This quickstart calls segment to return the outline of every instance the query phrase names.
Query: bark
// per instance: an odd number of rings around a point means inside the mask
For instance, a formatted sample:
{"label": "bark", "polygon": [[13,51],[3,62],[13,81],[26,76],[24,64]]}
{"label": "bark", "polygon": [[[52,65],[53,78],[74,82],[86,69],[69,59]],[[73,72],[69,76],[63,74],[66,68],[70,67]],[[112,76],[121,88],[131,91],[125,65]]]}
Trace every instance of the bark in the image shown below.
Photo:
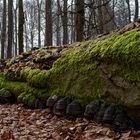
{"label": "bark", "polygon": [[110,3],[107,3],[107,0],[105,0],[105,2],[103,4],[106,2],[107,4],[103,6],[102,5],[103,19],[103,29],[104,33],[110,32],[110,31],[114,30],[114,21],[113,10],[111,8]]}
{"label": "bark", "polygon": [[40,4],[39,0],[37,0],[38,12],[38,45],[40,48],[41,44],[41,34],[40,36],[41,28],[41,21],[40,20],[41,16],[40,13],[42,0]]}
{"label": "bark", "polygon": [[12,51],[13,37],[13,0],[8,0],[8,39],[7,54],[7,58],[13,57],[12,56]]}
{"label": "bark", "polygon": [[[98,26],[97,24],[98,28],[97,34],[98,32],[98,34],[102,34],[103,32],[103,23],[104,25],[103,21],[103,17],[102,8],[103,7],[99,6],[97,12],[98,10],[97,20],[98,18]],[[97,4],[100,5],[102,5],[101,0],[98,0]]]}
{"label": "bark", "polygon": [[34,46],[34,39],[33,41],[34,37],[33,31],[30,32],[31,42],[31,48],[35,47]]}
{"label": "bark", "polygon": [[14,14],[15,18],[14,16],[15,20],[15,52],[14,52],[16,56],[17,54],[17,45],[18,39],[17,34],[18,36],[17,29],[17,6],[15,10],[14,8]]}
{"label": "bark", "polygon": [[4,51],[5,47],[6,35],[6,0],[3,0],[3,13],[2,26],[2,31],[1,44],[1,59],[4,59]]}
{"label": "bark", "polygon": [[51,9],[52,5],[52,0],[46,0],[45,3],[45,14],[46,18],[45,21],[46,19],[45,24],[46,24],[45,27],[46,25],[45,30],[45,45],[49,45],[47,46],[52,45],[52,7]]}
{"label": "bark", "polygon": [[67,1],[69,0],[64,0],[63,11],[63,44],[67,44],[68,42],[68,29],[67,25],[68,21],[67,12]]}
{"label": "bark", "polygon": [[[24,35],[25,43],[25,47],[26,51],[29,50],[29,45],[28,40],[29,40],[28,36],[27,27],[27,23],[25,22],[24,26],[25,36]],[[27,15],[25,11],[24,17],[25,21],[27,20]]]}
{"label": "bark", "polygon": [[98,7],[97,12],[97,22],[98,32],[96,33],[101,34],[106,33],[112,31],[114,28],[114,16],[113,11],[111,7],[109,2],[111,1],[108,0],[98,0],[97,3]]}
{"label": "bark", "polygon": [[130,0],[126,0],[126,2],[128,6],[128,17],[130,23],[131,21],[131,11],[130,4]]}
{"label": "bark", "polygon": [[82,41],[83,40],[84,28],[84,19],[85,21],[84,16],[84,0],[77,0],[75,1],[76,11],[76,18],[75,22],[76,32],[76,41]]}
{"label": "bark", "polygon": [[71,42],[72,44],[75,40],[75,25],[74,24],[75,14],[73,13],[74,9],[74,0],[72,0],[71,3]]}
{"label": "bark", "polygon": [[135,0],[135,9],[134,22],[137,18],[138,20],[139,9],[139,5],[138,0]]}
{"label": "bark", "polygon": [[57,45],[60,45],[61,43],[61,42],[60,35],[61,37],[60,30],[60,15],[61,13],[60,2],[61,1],[57,0],[57,15],[56,28],[56,33]]}
{"label": "bark", "polygon": [[19,0],[19,20],[18,31],[19,29],[18,34],[18,41],[19,49],[19,53],[20,55],[23,51],[24,46],[23,43],[23,32],[24,18],[23,5],[23,1],[21,0]]}
{"label": "bark", "polygon": [[35,24],[34,21],[35,23],[34,18],[34,8],[32,2],[31,5],[31,22],[30,20],[31,24],[30,36],[31,48],[35,47],[34,46],[34,28]]}

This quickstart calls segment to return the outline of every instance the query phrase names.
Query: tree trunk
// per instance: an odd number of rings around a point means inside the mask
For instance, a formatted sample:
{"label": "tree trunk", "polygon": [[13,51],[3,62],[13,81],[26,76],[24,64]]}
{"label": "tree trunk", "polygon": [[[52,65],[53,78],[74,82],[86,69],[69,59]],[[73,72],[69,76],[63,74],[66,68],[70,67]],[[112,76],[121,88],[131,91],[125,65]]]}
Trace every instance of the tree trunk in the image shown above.
{"label": "tree trunk", "polygon": [[39,0],[37,0],[38,12],[38,47],[41,47],[41,34],[40,36],[41,29],[41,25],[40,20],[41,16],[40,15],[41,5],[42,1],[40,4]]}
{"label": "tree trunk", "polygon": [[57,17],[56,21],[57,19],[56,24],[56,33],[57,45],[60,45],[61,43],[60,35],[61,37],[60,30],[60,15],[61,13],[60,2],[61,1],[57,0]]}
{"label": "tree trunk", "polygon": [[[25,21],[24,27],[25,35],[24,37],[25,41],[25,49],[26,51],[29,50],[29,45],[28,40],[29,40],[28,36],[27,27],[27,21],[26,23]],[[27,19],[27,13],[25,11],[24,16],[24,20],[26,21]]]}
{"label": "tree trunk", "polygon": [[2,32],[1,45],[1,59],[4,59],[4,52],[6,37],[6,0],[3,0],[3,14],[2,27]]}
{"label": "tree trunk", "polygon": [[14,14],[15,18],[14,16],[15,20],[15,53],[14,51],[16,57],[17,53],[17,44],[18,40],[17,33],[18,35],[17,30],[17,6],[16,4],[16,9],[14,9]]}
{"label": "tree trunk", "polygon": [[72,0],[71,3],[71,29],[70,27],[71,31],[71,37],[70,37],[71,39],[71,43],[75,42],[75,37],[76,39],[75,35],[76,37],[75,32],[75,20],[74,22],[75,16],[74,12],[75,6],[75,0]]}
{"label": "tree trunk", "polygon": [[30,12],[31,16],[31,22],[30,20],[31,24],[30,22],[31,25],[30,36],[31,48],[35,47],[34,46],[34,28],[35,24],[34,17],[34,7],[32,2],[30,9],[31,7],[31,12],[30,10],[31,14]]}
{"label": "tree trunk", "polygon": [[34,39],[33,41],[34,36],[32,31],[30,32],[31,40],[31,46],[32,50],[34,46]]}
{"label": "tree trunk", "polygon": [[75,23],[76,31],[76,41],[82,41],[83,40],[84,28],[84,19],[85,21],[84,16],[84,0],[77,0],[75,1],[76,11],[76,19]]}
{"label": "tree trunk", "polygon": [[18,41],[19,49],[19,53],[20,55],[23,51],[24,46],[23,43],[23,32],[24,18],[23,5],[23,0],[19,0],[19,24],[18,31],[19,29],[18,34]]}
{"label": "tree trunk", "polygon": [[113,11],[111,7],[109,2],[107,1],[109,0],[104,0],[102,8],[103,20],[103,32],[106,33],[110,32],[110,31],[114,30],[114,20]]}
{"label": "tree trunk", "polygon": [[135,9],[134,22],[137,18],[138,20],[139,9],[139,5],[138,0],[135,0]]}
{"label": "tree trunk", "polygon": [[45,3],[45,14],[46,18],[45,21],[46,19],[45,24],[46,24],[45,27],[46,25],[45,30],[45,45],[49,45],[47,46],[52,45],[52,7],[51,9],[52,5],[52,0],[46,0]]}
{"label": "tree trunk", "polygon": [[64,0],[63,11],[63,44],[67,44],[68,42],[68,29],[67,24],[68,20],[67,15],[67,1],[69,0]]}
{"label": "tree trunk", "polygon": [[8,0],[8,39],[7,54],[7,58],[13,57],[12,56],[12,50],[13,36],[13,0]]}
{"label": "tree trunk", "polygon": [[130,0],[126,0],[126,2],[128,6],[128,14],[129,24],[131,21],[131,11],[130,4]]}
{"label": "tree trunk", "polygon": [[97,24],[98,28],[97,34],[98,32],[98,34],[102,34],[104,30],[103,27],[104,22],[103,24],[103,17],[102,8],[101,4],[102,6],[102,2],[103,1],[99,0],[98,1],[97,3],[99,7],[98,8],[98,13],[97,17],[98,21],[97,19],[98,23],[97,22],[98,26]]}

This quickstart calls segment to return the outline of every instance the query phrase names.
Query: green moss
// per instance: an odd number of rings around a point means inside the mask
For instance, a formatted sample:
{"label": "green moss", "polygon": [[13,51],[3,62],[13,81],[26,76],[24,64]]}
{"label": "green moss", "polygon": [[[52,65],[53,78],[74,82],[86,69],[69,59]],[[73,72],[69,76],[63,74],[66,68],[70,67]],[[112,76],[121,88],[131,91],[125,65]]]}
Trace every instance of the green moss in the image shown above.
{"label": "green moss", "polygon": [[109,60],[110,61],[116,65],[118,67],[111,66],[114,68],[112,68],[114,73],[118,73],[121,76],[127,80],[133,80],[131,81],[140,80],[140,74],[139,70],[138,70],[140,66],[139,61],[140,63],[140,33],[137,28],[136,30],[132,30],[121,35],[116,34],[110,37],[103,40],[96,40],[92,42],[91,43],[88,48],[85,54],[85,58],[88,59],[95,59],[99,61],[100,62]]}
{"label": "green moss", "polygon": [[44,62],[51,58],[52,57],[49,53],[47,54],[43,55],[45,54],[39,55],[35,58],[34,59],[35,61],[39,63],[40,62]]}
{"label": "green moss", "polygon": [[29,67],[25,67],[27,68],[23,68],[20,72],[20,79],[24,81],[26,81],[28,75],[30,70],[32,69]]}
{"label": "green moss", "polygon": [[[98,68],[98,63],[96,62],[91,64],[88,64],[88,65],[84,67],[84,64],[80,66],[81,65],[72,65],[74,66],[70,69],[62,73],[51,73],[49,77],[48,78],[49,88],[53,94],[57,94],[56,93],[63,95],[70,95],[83,105],[86,104],[94,99],[99,99],[102,92],[102,82],[100,76],[99,77],[100,73]],[[79,69],[78,66],[81,68],[83,69]]]}
{"label": "green moss", "polygon": [[48,71],[44,70],[36,69],[32,69],[27,67],[27,68],[22,69],[20,75],[21,79],[23,79],[28,82],[28,84],[34,87],[41,88],[47,88],[47,83]]}
{"label": "green moss", "polygon": [[55,73],[62,73],[66,71],[67,69],[71,69],[71,67],[81,61],[82,58],[84,53],[87,48],[89,43],[91,42],[88,41],[86,42],[80,43],[76,43],[72,45],[75,47],[72,47],[64,49],[63,50],[61,53],[62,57],[60,58],[55,62],[54,63],[54,64],[51,70],[50,70],[52,74]]}
{"label": "green moss", "polygon": [[[55,61],[51,69],[45,70],[26,68],[22,69],[20,73],[20,78],[26,81],[21,84],[16,82],[18,85],[16,89],[20,86],[20,93],[26,93],[40,97],[44,97],[50,95],[69,95],[73,97],[78,101],[84,105],[94,99],[99,99],[102,97],[103,89],[105,85],[104,81],[101,75],[100,63],[101,64],[108,61],[111,65],[111,72],[110,70],[111,76],[117,75],[121,77],[126,80],[135,82],[136,81],[140,81],[140,73],[139,69],[140,65],[140,33],[138,29],[135,29],[122,34],[115,33],[111,35],[84,42],[80,42],[72,44],[71,47],[62,50],[60,58]],[[35,59],[39,60],[46,60],[51,56],[49,55],[45,56],[47,49],[43,48],[35,51],[41,54],[45,54]],[[122,99],[120,99],[120,104],[122,104]],[[21,87],[24,89],[26,88],[26,90],[22,90],[21,91]],[[22,87],[23,85],[26,87]]]}
{"label": "green moss", "polygon": [[116,61],[130,62],[139,61],[139,58],[136,58],[136,56],[139,56],[140,47],[139,46],[140,42],[139,38],[140,34],[140,32],[136,30],[132,30],[132,31],[127,32],[121,35],[115,34],[110,37],[103,40],[97,39],[99,40],[92,41],[87,50],[85,56],[87,56],[88,59],[91,58],[95,57],[93,56],[98,56],[98,58],[102,59],[109,58]]}
{"label": "green moss", "polygon": [[83,103],[96,98],[100,98],[103,90],[104,84],[100,75],[100,69],[98,69],[98,66],[105,61],[110,61],[112,64],[112,69],[111,74],[120,76],[125,79],[131,81],[135,81],[140,80],[139,63],[140,59],[139,54],[140,56],[140,32],[136,29],[131,31],[130,31],[120,35],[116,33],[108,37],[101,38],[83,43],[77,43],[75,47],[68,48],[62,51],[62,57],[57,60],[53,65],[52,69],[49,70],[50,74],[48,77],[49,88],[50,86],[51,90],[55,89],[61,89],[62,94],[69,94],[73,96],[78,100]]}
{"label": "green moss", "polygon": [[7,61],[6,66],[8,67],[15,63],[16,60],[19,60],[17,61],[24,59],[26,57],[22,55],[17,55],[19,56],[13,57]]}
{"label": "green moss", "polygon": [[8,80],[15,81],[20,81],[20,69],[16,69],[13,71],[5,71],[4,76],[5,74],[5,78]]}
{"label": "green moss", "polygon": [[37,98],[36,97],[30,93],[26,94],[28,93],[24,92],[22,93],[17,97],[20,98],[33,101]]}
{"label": "green moss", "polygon": [[0,88],[3,88],[11,92],[17,97],[22,93],[26,93],[27,95],[31,95],[36,97],[37,98],[45,98],[49,96],[47,93],[47,89],[39,89],[29,86],[27,83],[23,82],[17,82],[9,81],[4,78],[4,75],[0,74],[0,82],[1,80],[0,84]]}

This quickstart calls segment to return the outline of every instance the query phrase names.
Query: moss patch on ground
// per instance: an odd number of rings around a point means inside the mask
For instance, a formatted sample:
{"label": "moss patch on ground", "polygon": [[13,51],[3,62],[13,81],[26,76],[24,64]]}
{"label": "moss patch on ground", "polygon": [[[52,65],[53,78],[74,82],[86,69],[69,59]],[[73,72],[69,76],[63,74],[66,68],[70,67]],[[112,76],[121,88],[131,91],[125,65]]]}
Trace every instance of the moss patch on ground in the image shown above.
{"label": "moss patch on ground", "polygon": [[20,73],[20,77],[22,81],[23,80],[27,82],[27,83],[33,87],[42,88],[46,88],[48,87],[47,82],[48,71],[47,70],[33,69],[32,69],[28,67],[29,68],[22,69]]}
{"label": "moss patch on ground", "polygon": [[48,93],[47,90],[48,89],[38,89],[30,86],[25,82],[21,82],[9,81],[5,79],[3,74],[0,74],[0,82],[1,80],[0,85],[0,89],[4,88],[5,89],[9,91],[15,95],[17,97],[24,93],[24,96],[26,93],[26,95],[30,97],[30,96],[34,96],[36,98],[46,98],[50,95],[46,94]]}

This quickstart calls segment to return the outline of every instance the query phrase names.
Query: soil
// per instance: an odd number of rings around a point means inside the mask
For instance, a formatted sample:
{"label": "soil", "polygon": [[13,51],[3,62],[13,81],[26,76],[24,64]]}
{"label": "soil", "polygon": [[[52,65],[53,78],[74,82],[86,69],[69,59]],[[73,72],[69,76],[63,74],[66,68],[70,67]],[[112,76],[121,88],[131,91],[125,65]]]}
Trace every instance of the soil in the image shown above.
{"label": "soil", "polygon": [[140,131],[129,130],[129,131],[123,133],[119,133],[112,130],[111,126],[107,125],[98,124],[92,121],[87,120],[83,118],[78,118],[75,120],[69,120],[65,118],[61,117],[58,117],[54,115],[47,109],[30,109],[26,108],[21,104],[15,104],[11,105],[5,104],[4,105],[0,105],[0,140],[140,140]]}

